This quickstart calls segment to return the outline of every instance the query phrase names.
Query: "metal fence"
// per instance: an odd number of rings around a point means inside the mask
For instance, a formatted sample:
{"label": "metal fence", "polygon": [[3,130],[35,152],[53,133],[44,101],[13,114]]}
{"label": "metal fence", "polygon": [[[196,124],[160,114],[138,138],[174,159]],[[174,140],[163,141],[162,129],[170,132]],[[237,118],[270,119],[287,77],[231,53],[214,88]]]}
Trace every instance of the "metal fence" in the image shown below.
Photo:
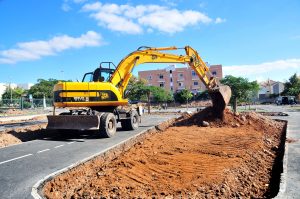
{"label": "metal fence", "polygon": [[38,108],[42,108],[51,107],[53,104],[53,99],[32,99],[20,98],[18,99],[0,99],[0,108],[5,109],[21,109]]}

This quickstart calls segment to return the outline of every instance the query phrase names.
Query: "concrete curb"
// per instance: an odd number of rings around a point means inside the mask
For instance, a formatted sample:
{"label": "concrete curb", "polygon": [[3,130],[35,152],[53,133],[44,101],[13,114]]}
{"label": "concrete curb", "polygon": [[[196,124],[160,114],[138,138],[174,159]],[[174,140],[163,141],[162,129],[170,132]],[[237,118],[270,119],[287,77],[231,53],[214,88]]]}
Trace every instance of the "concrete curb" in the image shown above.
{"label": "concrete curb", "polygon": [[[285,141],[285,149],[283,157],[283,171],[280,176],[280,182],[278,194],[273,198],[275,199],[283,199],[285,195],[286,189],[287,180],[287,176],[288,158],[288,145]],[[287,120],[281,120],[287,122],[286,130],[286,134],[285,138],[286,140],[289,136],[289,124]]]}
{"label": "concrete curb", "polygon": [[44,199],[43,195],[39,189],[48,181],[52,179],[56,176],[63,173],[84,163],[97,157],[103,157],[108,156],[111,152],[115,156],[117,156],[123,152],[127,150],[132,146],[137,143],[147,135],[157,130],[162,130],[159,125],[166,124],[171,124],[175,122],[175,120],[181,117],[181,114],[180,116],[170,119],[152,127],[148,129],[146,129],[135,135],[111,147],[101,151],[91,156],[79,161],[64,168],[48,175],[37,182],[32,188],[31,195],[36,199]]}

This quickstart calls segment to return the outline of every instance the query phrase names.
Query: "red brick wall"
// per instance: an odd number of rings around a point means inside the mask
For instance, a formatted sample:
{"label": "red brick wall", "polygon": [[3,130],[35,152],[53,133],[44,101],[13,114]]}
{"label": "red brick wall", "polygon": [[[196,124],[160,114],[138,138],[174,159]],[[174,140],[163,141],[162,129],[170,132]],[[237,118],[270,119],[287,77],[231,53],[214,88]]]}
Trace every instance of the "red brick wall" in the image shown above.
{"label": "red brick wall", "polygon": [[[206,89],[204,85],[196,74],[194,77],[192,74],[192,70],[189,66],[188,68],[176,68],[172,71],[173,89],[174,92],[181,89],[185,88],[195,92],[200,91],[202,91]],[[156,86],[160,86],[160,83],[164,83],[164,88],[168,90],[171,90],[170,85],[170,71],[165,69],[161,69],[159,70],[155,70],[141,71],[140,70],[138,74],[140,78],[147,80],[148,84],[151,85]],[[223,77],[222,69],[222,65],[210,65],[210,70],[213,75],[219,79]],[[163,75],[163,79],[160,79],[159,76],[161,74]],[[179,87],[179,82],[181,82],[183,86]],[[198,85],[194,85],[194,82],[198,82]],[[151,79],[148,78],[151,76]],[[182,74],[182,76],[179,75]]]}

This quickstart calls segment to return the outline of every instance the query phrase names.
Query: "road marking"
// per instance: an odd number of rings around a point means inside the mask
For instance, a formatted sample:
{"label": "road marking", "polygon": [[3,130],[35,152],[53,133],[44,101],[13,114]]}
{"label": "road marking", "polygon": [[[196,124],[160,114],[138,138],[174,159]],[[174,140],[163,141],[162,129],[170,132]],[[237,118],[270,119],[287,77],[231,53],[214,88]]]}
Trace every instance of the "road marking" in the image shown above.
{"label": "road marking", "polygon": [[40,153],[51,150],[49,149],[43,149],[45,150],[41,150],[36,153]]}
{"label": "road marking", "polygon": [[72,144],[76,142],[74,141],[72,142],[66,143],[68,144]]}
{"label": "road marking", "polygon": [[13,161],[19,159],[33,155],[34,154],[29,154],[22,156],[18,157],[8,160],[1,162],[0,161],[0,165],[5,163]]}
{"label": "road marking", "polygon": [[59,146],[55,146],[54,148],[58,148],[63,146],[65,145],[57,145]]}

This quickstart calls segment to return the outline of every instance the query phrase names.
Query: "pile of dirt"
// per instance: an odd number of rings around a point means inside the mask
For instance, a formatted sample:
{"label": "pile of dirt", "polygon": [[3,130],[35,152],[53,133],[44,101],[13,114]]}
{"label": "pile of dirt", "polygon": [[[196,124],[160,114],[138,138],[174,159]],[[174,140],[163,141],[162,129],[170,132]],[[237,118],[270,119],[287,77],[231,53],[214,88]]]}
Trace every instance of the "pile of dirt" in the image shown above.
{"label": "pile of dirt", "polygon": [[28,141],[33,140],[42,136],[38,134],[40,134],[42,130],[46,128],[46,124],[38,124],[36,125],[32,125],[23,127],[19,127],[14,129],[8,128],[3,131],[0,132],[0,148],[16,144],[21,143],[25,141]]}
{"label": "pile of dirt", "polygon": [[20,143],[22,142],[21,140],[11,134],[7,133],[0,133],[0,148],[3,147],[4,147]]}
{"label": "pile of dirt", "polygon": [[[97,158],[56,177],[44,185],[43,193],[48,198],[114,198],[171,198],[175,197],[192,198],[268,198],[274,196],[279,183],[273,179],[275,173],[280,170],[277,166],[283,146],[281,141],[284,134],[284,123],[271,120],[256,113],[248,113],[244,115],[235,115],[227,110],[224,120],[214,120],[210,112],[206,110],[191,116],[187,114],[183,117],[173,126],[163,131],[153,134],[110,162]],[[203,121],[209,122],[208,127],[198,126]]]}

